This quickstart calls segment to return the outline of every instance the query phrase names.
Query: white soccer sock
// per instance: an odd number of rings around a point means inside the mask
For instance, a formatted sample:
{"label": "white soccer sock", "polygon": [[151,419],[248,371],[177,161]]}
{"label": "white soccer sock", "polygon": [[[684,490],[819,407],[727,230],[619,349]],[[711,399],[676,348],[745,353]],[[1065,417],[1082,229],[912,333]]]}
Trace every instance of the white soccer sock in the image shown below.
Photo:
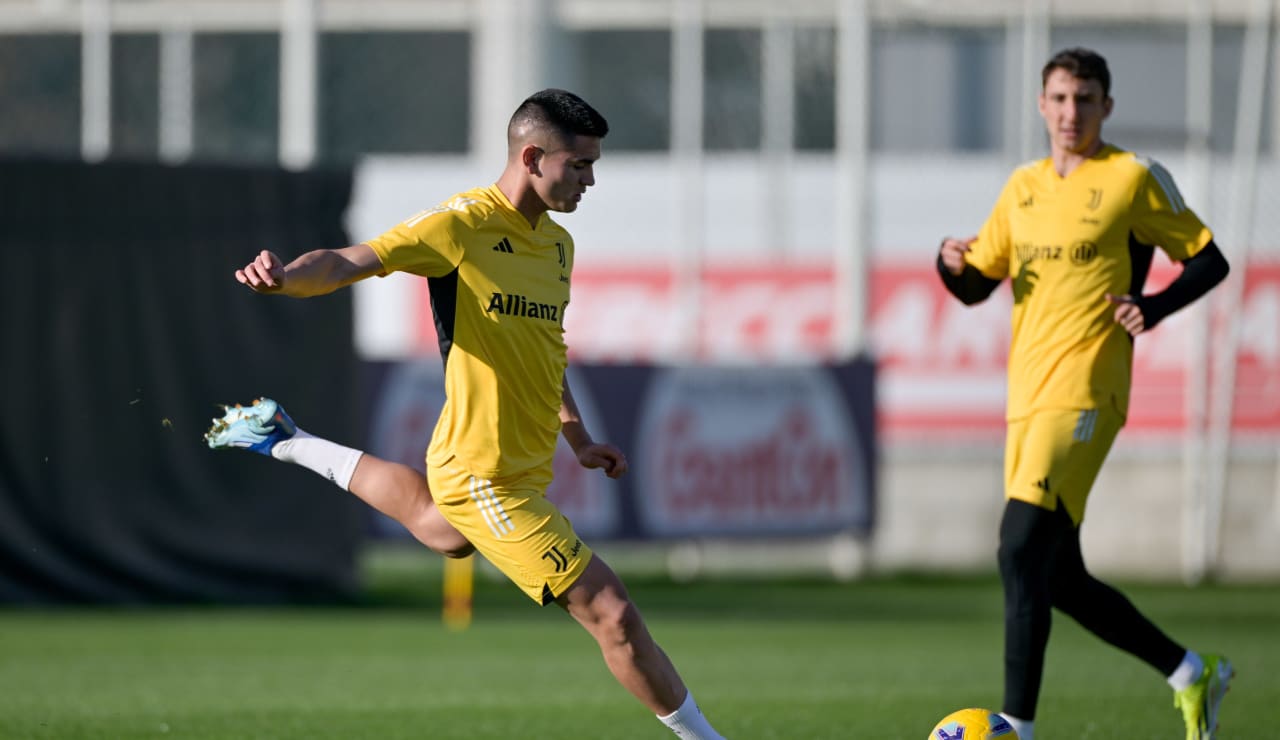
{"label": "white soccer sock", "polygon": [[1168,684],[1176,691],[1182,690],[1193,684],[1200,676],[1204,668],[1203,658],[1193,651],[1188,650],[1179,666],[1167,678]]}
{"label": "white soccer sock", "polygon": [[349,490],[349,485],[357,464],[364,452],[337,444],[328,440],[311,435],[298,428],[294,436],[278,443],[272,447],[271,454],[274,458],[303,466],[327,478],[344,490]]}
{"label": "white soccer sock", "polygon": [[1026,720],[1015,717],[1007,713],[1001,712],[1000,714],[1013,728],[1017,734],[1019,740],[1033,740],[1034,724],[1034,720]]}
{"label": "white soccer sock", "polygon": [[658,719],[674,732],[676,736],[685,740],[725,740],[722,736],[710,725],[692,697],[692,692],[688,692],[684,701],[676,711],[666,716],[658,716]]}

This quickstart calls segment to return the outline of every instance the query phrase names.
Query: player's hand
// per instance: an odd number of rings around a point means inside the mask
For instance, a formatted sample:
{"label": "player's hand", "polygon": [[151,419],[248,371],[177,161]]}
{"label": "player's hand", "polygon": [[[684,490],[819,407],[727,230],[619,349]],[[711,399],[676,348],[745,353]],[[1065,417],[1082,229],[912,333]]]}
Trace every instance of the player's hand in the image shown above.
{"label": "player's hand", "polygon": [[1116,295],[1108,293],[1104,295],[1108,302],[1115,306],[1114,321],[1119,324],[1132,336],[1136,336],[1145,330],[1145,320],[1142,310],[1133,296],[1127,294],[1123,295]]}
{"label": "player's hand", "polygon": [[601,468],[609,478],[618,478],[628,471],[629,466],[625,455],[613,445],[604,443],[593,443],[584,447],[577,452],[578,462],[587,469]]}
{"label": "player's hand", "polygon": [[965,254],[971,251],[971,245],[977,239],[976,235],[963,239],[948,237],[944,238],[940,248],[940,254],[944,267],[953,275],[959,275],[965,270]]}
{"label": "player's hand", "polygon": [[238,269],[235,273],[236,280],[258,293],[271,293],[280,291],[284,287],[285,274],[284,265],[278,256],[267,250],[262,250],[256,258],[242,269]]}

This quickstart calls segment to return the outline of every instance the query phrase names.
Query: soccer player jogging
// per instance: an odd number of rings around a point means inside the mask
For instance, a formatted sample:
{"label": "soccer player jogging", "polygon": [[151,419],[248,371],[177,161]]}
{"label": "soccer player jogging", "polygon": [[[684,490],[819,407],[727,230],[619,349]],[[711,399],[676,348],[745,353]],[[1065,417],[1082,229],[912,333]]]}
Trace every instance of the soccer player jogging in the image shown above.
{"label": "soccer player jogging", "polygon": [[[1087,49],[1069,49],[1056,54],[1043,68],[1039,108],[1048,130],[1051,156],[1019,167],[1007,181],[987,221],[975,237],[943,239],[936,263],[947,289],[968,306],[985,300],[1002,280],[1011,279],[1014,301],[1008,367],[1007,432],[1004,471],[1006,505],[1001,523],[998,562],[1005,594],[1005,686],[1002,712],[1023,740],[1031,740],[1053,607],[1060,610],[1105,641],[1141,659],[1166,676],[1185,721],[1188,740],[1214,738],[1218,709],[1234,670],[1224,657],[1199,654],[1179,645],[1144,617],[1125,596],[1087,572],[1078,537],[1089,491],[1127,414],[1134,340],[1169,315],[1202,296],[1229,273],[1211,232],[1184,203],[1168,172],[1159,164],[1103,142],[1101,126],[1113,107],[1108,66],[1100,55]],[[1182,265],[1181,272],[1163,292],[1141,294],[1156,246]]]}
{"label": "soccer player jogging", "polygon": [[515,111],[508,125],[508,161],[496,184],[467,191],[414,216],[368,243],[307,252],[286,265],[267,250],[236,273],[236,279],[256,292],[306,297],[324,294],[366,278],[401,271],[427,278],[445,366],[446,400],[426,454],[427,478],[413,469],[306,434],[270,399],[228,409],[205,436],[211,448],[244,447],[311,468],[402,524],[427,547],[458,558],[477,549],[538,604],[557,603],[597,640],[606,663],[615,678],[679,737],[694,740],[720,740],[668,658],[652,638],[618,575],[576,535],[570,523],[546,497],[558,433],[564,436],[582,465],[617,479],[629,469],[624,454],[611,444],[595,442],[581,419],[565,375],[568,357],[562,329],[574,259],[574,240],[547,212],[573,212],[594,180],[593,169],[609,126],[604,118],[576,94],[550,88],[530,96]]}

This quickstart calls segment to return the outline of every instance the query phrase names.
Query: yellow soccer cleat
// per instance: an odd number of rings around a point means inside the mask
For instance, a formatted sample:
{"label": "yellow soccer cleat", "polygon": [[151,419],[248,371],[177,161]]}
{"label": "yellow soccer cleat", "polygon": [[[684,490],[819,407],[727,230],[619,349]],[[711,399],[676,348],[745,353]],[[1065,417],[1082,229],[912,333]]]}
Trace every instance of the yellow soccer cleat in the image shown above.
{"label": "yellow soccer cleat", "polygon": [[1187,731],[1186,740],[1213,740],[1216,736],[1218,714],[1220,705],[1228,689],[1229,682],[1234,675],[1234,670],[1229,660],[1222,656],[1204,655],[1205,666],[1196,682],[1186,688],[1175,693],[1174,705],[1182,710]]}

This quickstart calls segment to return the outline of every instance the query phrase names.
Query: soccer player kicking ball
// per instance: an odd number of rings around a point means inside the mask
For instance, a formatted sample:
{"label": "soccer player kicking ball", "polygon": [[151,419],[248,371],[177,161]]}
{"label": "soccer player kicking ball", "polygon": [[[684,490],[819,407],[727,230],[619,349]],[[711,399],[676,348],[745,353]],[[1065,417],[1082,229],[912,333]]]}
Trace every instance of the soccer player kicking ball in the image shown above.
{"label": "soccer player kicking ball", "polygon": [[666,655],[655,643],[619,577],[575,533],[570,523],[546,497],[558,434],[563,434],[581,464],[616,478],[628,471],[627,458],[613,445],[594,441],[581,419],[566,378],[567,352],[562,330],[574,258],[574,240],[547,212],[573,212],[594,180],[593,168],[609,125],[597,111],[573,93],[548,88],[529,97],[515,110],[508,127],[508,161],[496,184],[467,191],[410,218],[369,243],[307,252],[286,265],[268,250],[236,273],[236,279],[256,292],[301,297],[321,295],[372,276],[402,271],[428,278],[445,367],[446,400],[426,454],[427,474],[303,433],[274,401],[262,399],[248,407],[231,407],[205,436],[211,448],[243,447],[312,469],[396,520],[431,549],[456,558],[476,549],[537,603],[560,605],[597,640],[611,674],[679,737],[694,740],[720,740]]}
{"label": "soccer player kicking ball", "polygon": [[[1207,292],[1227,275],[1228,267],[1209,230],[1185,204],[1167,171],[1156,163],[1102,142],[1100,127],[1113,108],[1107,62],[1092,50],[1070,49],[1056,54],[1043,68],[1039,109],[1047,125],[1051,156],[1015,170],[977,237],[943,239],[937,263],[944,284],[967,305],[984,301],[1001,281],[1011,278],[1014,300],[1008,374],[1005,508],[1000,528],[998,560],[1005,596],[1005,686],[1002,712],[1023,740],[1031,740],[1053,607],[1061,610],[1103,640],[1145,661],[1167,678],[1184,718],[1188,740],[1206,740],[1215,737],[1218,711],[1234,669],[1224,657],[1198,654],[1176,643],[1143,616],[1124,595],[1090,575],[1083,562],[1079,536],[1089,490],[1127,414],[1134,338]],[[1148,296],[1141,293],[1156,245],[1183,269],[1165,290]]]}

